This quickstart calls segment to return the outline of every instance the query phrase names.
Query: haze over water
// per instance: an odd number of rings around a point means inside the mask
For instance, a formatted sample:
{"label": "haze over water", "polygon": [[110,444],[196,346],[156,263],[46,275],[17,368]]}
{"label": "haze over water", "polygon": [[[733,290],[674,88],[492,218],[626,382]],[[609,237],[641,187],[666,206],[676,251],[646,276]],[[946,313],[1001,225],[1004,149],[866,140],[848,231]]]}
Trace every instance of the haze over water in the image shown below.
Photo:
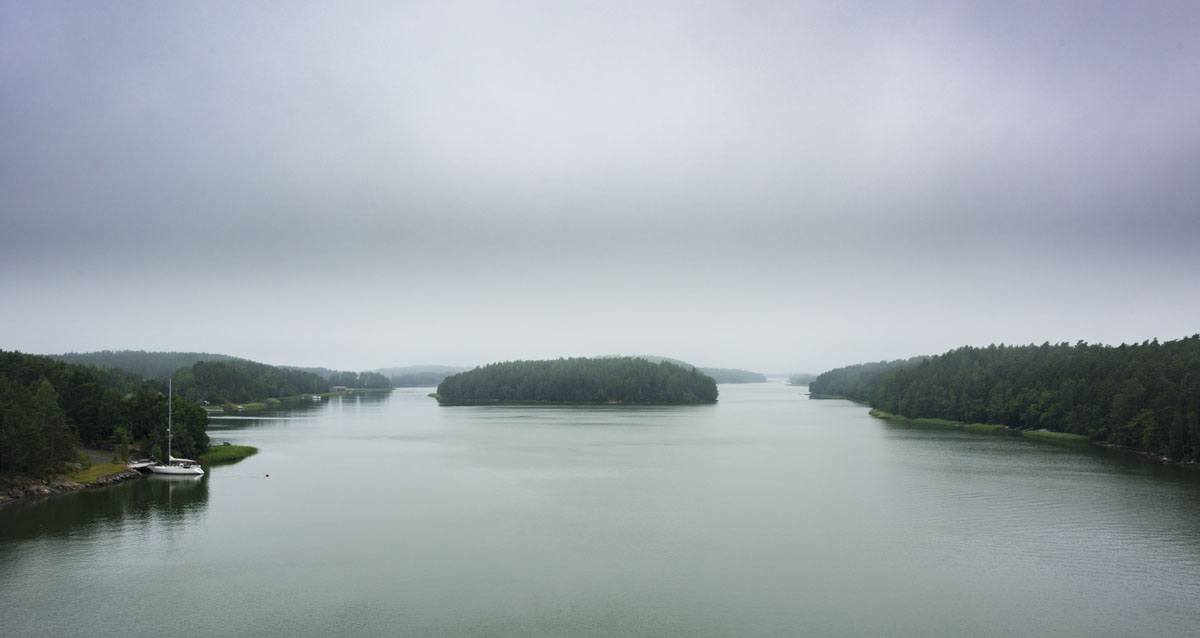
{"label": "haze over water", "polygon": [[161,635],[164,626],[193,635],[671,635],[1172,636],[1192,634],[1200,618],[1200,475],[1126,456],[1005,437],[897,427],[868,417],[864,407],[846,402],[808,400],[800,388],[773,383],[722,387],[718,405],[687,407],[440,407],[421,390],[398,390],[386,397],[349,396],[279,418],[215,421],[214,439],[261,446],[260,454],[194,482],[146,478],[119,486],[0,509],[0,603],[7,635],[60,635],[86,625],[97,635]]}

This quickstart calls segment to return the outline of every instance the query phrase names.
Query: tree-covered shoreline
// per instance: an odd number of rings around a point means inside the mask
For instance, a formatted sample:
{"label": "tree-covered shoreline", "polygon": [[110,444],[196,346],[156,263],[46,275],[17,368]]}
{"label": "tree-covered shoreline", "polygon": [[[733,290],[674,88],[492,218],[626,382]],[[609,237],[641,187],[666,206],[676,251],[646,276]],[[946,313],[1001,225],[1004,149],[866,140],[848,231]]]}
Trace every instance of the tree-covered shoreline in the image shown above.
{"label": "tree-covered shoreline", "polygon": [[[146,380],[121,371],[66,363],[47,357],[0,350],[0,475],[48,476],[63,471],[64,464],[75,461],[79,445],[111,449],[134,445],[146,452],[166,450],[167,390],[166,382]],[[177,456],[194,457],[208,449],[207,414],[200,406],[184,397],[175,396],[172,403],[174,422],[172,450]]]}
{"label": "tree-covered shoreline", "polygon": [[246,360],[231,360],[216,362],[201,361],[174,373],[176,392],[195,401],[214,404],[229,403],[241,403],[283,397],[328,393],[331,383],[314,373],[264,364]]}
{"label": "tree-covered shoreline", "polygon": [[617,404],[651,405],[662,404],[698,404],[715,403],[718,393],[715,381],[694,368],[687,368],[666,362],[656,364],[637,357],[614,358],[576,358],[538,361],[513,361],[491,364],[447,377],[437,388],[436,397],[442,405],[531,404],[577,404],[594,405]]}
{"label": "tree-covered shoreline", "polygon": [[1200,334],[1178,340],[1114,346],[1083,343],[1012,346],[964,347],[936,356],[849,366],[825,372],[808,386],[813,396],[835,396],[860,401],[885,412],[909,418],[945,419],[958,422],[996,424],[1023,431],[1044,430],[1084,436],[1097,443],[1122,447],[1179,461],[1200,462]]}

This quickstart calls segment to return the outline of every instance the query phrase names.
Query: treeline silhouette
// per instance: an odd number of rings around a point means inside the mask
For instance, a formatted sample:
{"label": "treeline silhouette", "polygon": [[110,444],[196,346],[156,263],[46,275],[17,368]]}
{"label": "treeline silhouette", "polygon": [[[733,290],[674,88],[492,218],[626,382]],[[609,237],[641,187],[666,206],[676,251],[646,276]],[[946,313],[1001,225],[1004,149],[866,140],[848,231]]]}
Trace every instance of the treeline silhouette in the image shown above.
{"label": "treeline silhouette", "polygon": [[51,357],[69,363],[94,366],[102,368],[116,368],[144,378],[166,380],[182,368],[188,368],[200,361],[230,361],[238,358],[227,355],[191,352],[151,352],[139,350],[106,350],[86,353],[67,353]]}
{"label": "treeline silhouette", "polygon": [[824,373],[808,386],[814,395],[839,396],[868,403],[875,408],[912,418],[939,418],[959,421],[1000,424],[1019,429],[1041,429],[1083,435],[1093,439],[1179,460],[1200,461],[1200,334],[1173,341],[1111,346],[1084,343],[1013,346],[964,347],[933,357],[849,366]]}
{"label": "treeline silhouette", "polygon": [[329,378],[329,384],[332,386],[344,386],[350,388],[375,389],[384,389],[393,387],[391,381],[386,375],[375,372],[359,372],[339,371],[332,374]]}
{"label": "treeline silhouette", "polygon": [[[43,475],[63,471],[63,463],[74,459],[76,444],[106,448],[118,438],[118,428],[145,450],[166,446],[167,399],[165,383],[145,380],[125,372],[66,363],[42,356],[0,351],[0,474],[22,474]],[[192,401],[176,396],[174,404],[174,429],[173,452],[180,457],[198,455],[208,448],[207,416],[204,410]]]}
{"label": "treeline silhouette", "polygon": [[611,403],[634,404],[694,404],[716,402],[718,392],[715,381],[694,368],[687,368],[667,362],[653,363],[641,358],[622,357],[618,358],[575,358],[540,361],[515,361],[492,364],[447,377],[438,385],[438,397],[443,404],[520,402],[601,404]]}
{"label": "treeline silhouette", "polygon": [[214,403],[242,403],[274,397],[285,397],[328,392],[331,383],[316,374],[239,359],[220,362],[200,361],[188,368],[177,371],[174,378],[176,392],[193,400]]}
{"label": "treeline silhouette", "polygon": [[810,395],[816,398],[846,398],[869,403],[869,398],[884,374],[903,367],[912,366],[928,359],[928,357],[921,356],[908,359],[862,363],[835,369],[816,376],[808,381]]}

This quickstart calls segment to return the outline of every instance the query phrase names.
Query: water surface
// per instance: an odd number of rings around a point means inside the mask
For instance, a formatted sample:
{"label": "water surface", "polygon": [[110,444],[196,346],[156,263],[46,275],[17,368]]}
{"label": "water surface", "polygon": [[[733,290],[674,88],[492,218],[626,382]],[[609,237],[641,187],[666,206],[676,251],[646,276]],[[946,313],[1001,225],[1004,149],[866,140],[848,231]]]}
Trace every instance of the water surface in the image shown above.
{"label": "water surface", "polygon": [[420,389],[338,398],[314,409],[277,414],[288,418],[226,421],[212,438],[259,446],[260,454],[196,480],[151,477],[119,486],[0,509],[0,631],[5,635],[446,635],[536,635],[1078,636],[1189,635],[1200,623],[1200,472],[1151,464],[1128,456],[1004,437],[901,427],[872,419],[861,406],[841,401],[809,401],[799,389],[773,383],[722,387],[718,405],[662,408],[440,407]]}

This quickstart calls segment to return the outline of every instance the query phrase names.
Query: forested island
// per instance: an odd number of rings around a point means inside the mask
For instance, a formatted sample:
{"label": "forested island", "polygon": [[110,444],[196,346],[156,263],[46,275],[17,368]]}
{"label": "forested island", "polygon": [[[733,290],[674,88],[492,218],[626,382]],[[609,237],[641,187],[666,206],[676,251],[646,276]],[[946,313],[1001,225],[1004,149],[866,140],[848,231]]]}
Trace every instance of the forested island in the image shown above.
{"label": "forested island", "polygon": [[1098,443],[1119,446],[1179,461],[1200,462],[1200,334],[1178,340],[1114,346],[1083,343],[1012,346],[964,347],[936,356],[850,366],[823,373],[809,385],[813,397],[842,397],[862,402],[885,412],[911,418],[934,418],[966,423],[996,424],[1019,430],[1043,430],[1079,435]]}
{"label": "forested island", "polygon": [[516,403],[570,404],[698,404],[715,403],[718,393],[715,381],[695,368],[684,367],[669,362],[653,363],[641,357],[605,357],[601,358],[575,358],[535,361],[514,361],[492,364],[449,376],[439,384],[435,396],[442,405],[470,405]]}

